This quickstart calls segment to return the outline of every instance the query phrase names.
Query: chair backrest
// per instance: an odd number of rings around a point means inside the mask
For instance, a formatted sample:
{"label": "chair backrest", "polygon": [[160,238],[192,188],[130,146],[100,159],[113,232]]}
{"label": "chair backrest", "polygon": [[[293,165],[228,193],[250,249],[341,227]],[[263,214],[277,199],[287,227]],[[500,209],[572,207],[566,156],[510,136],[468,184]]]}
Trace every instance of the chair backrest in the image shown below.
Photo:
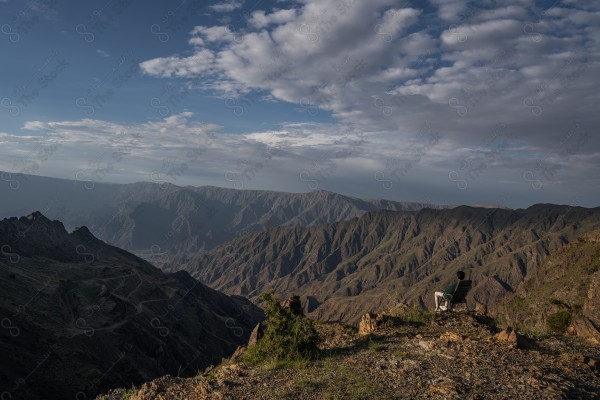
{"label": "chair backrest", "polygon": [[458,283],[452,296],[451,301],[452,304],[465,303],[466,301],[466,296],[471,288],[472,284],[472,280],[462,280],[458,282]]}

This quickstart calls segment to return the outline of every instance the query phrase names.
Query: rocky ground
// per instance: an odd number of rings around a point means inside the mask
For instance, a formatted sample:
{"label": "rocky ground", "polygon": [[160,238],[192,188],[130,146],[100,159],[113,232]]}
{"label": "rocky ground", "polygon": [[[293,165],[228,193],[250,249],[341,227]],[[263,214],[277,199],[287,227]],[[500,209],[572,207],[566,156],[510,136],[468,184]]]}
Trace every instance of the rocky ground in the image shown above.
{"label": "rocky ground", "polygon": [[355,329],[338,325],[323,325],[319,327],[325,338],[322,354],[314,360],[305,362],[281,363],[252,367],[230,360],[196,377],[184,379],[166,376],[147,383],[136,389],[116,390],[97,399],[103,400],[116,399],[140,400],[159,399],[395,399],[589,399],[600,398],[600,347],[575,338],[565,337],[550,337],[535,341],[505,331],[498,334],[484,318],[460,313],[437,314],[432,322],[420,324],[400,322],[392,318],[381,321],[375,331],[367,335],[359,336]]}

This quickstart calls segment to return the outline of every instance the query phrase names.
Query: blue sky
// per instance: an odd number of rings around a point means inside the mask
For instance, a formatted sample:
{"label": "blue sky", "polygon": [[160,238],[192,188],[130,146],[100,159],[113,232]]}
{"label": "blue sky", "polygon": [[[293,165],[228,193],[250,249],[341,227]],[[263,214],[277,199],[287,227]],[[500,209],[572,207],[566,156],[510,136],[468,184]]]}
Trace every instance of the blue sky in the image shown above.
{"label": "blue sky", "polygon": [[323,188],[354,196],[458,204],[499,204],[518,208],[545,201],[598,207],[600,154],[598,141],[600,9],[599,3],[573,0],[542,2],[522,0],[484,1],[337,0],[265,1],[165,1],[115,0],[78,2],[61,0],[29,1],[0,0],[0,170],[95,181],[120,182],[149,181],[300,192]]}
{"label": "blue sky", "polygon": [[[217,94],[196,90],[184,91],[187,82],[159,80],[141,73],[138,63],[159,56],[190,53],[188,41],[190,31],[198,24],[212,24],[224,13],[215,13],[205,1],[159,1],[145,2],[132,0],[94,1],[83,2],[54,0],[40,1],[12,1],[0,2],[2,21],[2,95],[19,108],[19,115],[14,118],[3,119],[3,129],[17,132],[27,120],[73,120],[89,117],[127,123],[164,118],[155,99],[165,100],[181,91],[186,93],[175,106],[168,104],[173,114],[193,107],[196,119],[222,124],[235,131],[243,131],[257,128],[262,124],[275,124],[288,118],[299,121],[313,119],[296,112],[293,107],[257,102],[252,104],[253,111],[231,121],[233,113],[223,98]],[[35,83],[38,79],[54,76],[59,60],[67,65],[44,88]],[[29,88],[18,91],[19,85],[30,82]],[[320,113],[320,120],[330,119],[327,113]],[[37,88],[39,95],[31,95]],[[94,101],[94,95],[101,96]]]}

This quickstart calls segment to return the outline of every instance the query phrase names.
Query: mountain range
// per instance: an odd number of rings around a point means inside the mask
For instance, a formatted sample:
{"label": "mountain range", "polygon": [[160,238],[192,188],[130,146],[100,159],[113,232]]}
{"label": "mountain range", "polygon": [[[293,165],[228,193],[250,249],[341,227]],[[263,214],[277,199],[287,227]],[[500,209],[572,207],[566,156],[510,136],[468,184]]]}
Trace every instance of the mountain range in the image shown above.
{"label": "mountain range", "polygon": [[238,345],[246,342],[253,327],[264,318],[262,311],[243,297],[227,296],[201,284],[182,271],[168,275],[136,256],[98,240],[84,226],[69,233],[61,222],[50,220],[38,211],[25,217],[4,219],[0,223],[0,383],[2,399],[90,398],[110,387],[129,386],[166,374],[191,375],[231,354]]}
{"label": "mountain range", "polygon": [[379,199],[363,200],[321,190],[305,193],[292,193],[252,190],[229,189],[209,186],[178,186],[164,182],[160,183],[143,182],[130,184],[116,184],[52,178],[4,172],[0,172],[0,185],[3,195],[0,199],[0,218],[28,214],[39,209],[48,217],[61,220],[68,229],[84,225],[98,238],[108,243],[133,252],[160,267],[174,254],[195,252],[204,249],[208,250],[242,235],[275,226],[316,226],[357,217],[365,213],[380,210],[417,210],[425,207],[434,208],[442,207],[425,203],[401,202]]}
{"label": "mountain range", "polygon": [[135,385],[167,374],[187,377],[216,364],[246,342],[256,324],[264,319],[263,311],[254,304],[261,293],[273,288],[280,297],[299,295],[306,314],[319,321],[355,324],[364,314],[392,308],[401,303],[433,308],[433,293],[454,281],[456,271],[463,270],[474,283],[468,297],[469,307],[521,330],[544,330],[549,321],[559,321],[571,334],[600,341],[597,299],[599,256],[600,209],[542,203],[523,209],[460,206],[452,207],[381,200],[362,200],[329,192],[285,193],[171,185],[162,183],[106,184],[1,173],[0,216],[12,216],[0,221],[0,381],[2,398],[90,398],[111,388]]}
{"label": "mountain range", "polygon": [[397,302],[415,303],[433,309],[433,293],[455,281],[455,272],[462,269],[474,283],[469,298],[472,307],[494,314],[498,312],[502,299],[517,290],[524,280],[536,273],[548,255],[585,233],[600,228],[600,208],[589,209],[581,207],[539,204],[525,209],[478,208],[463,206],[451,209],[422,209],[418,211],[386,211],[370,212],[354,219],[313,227],[276,227],[242,236],[211,250],[198,252],[194,256],[178,255],[166,268],[173,270],[185,270],[205,284],[226,293],[246,296],[253,300],[262,292],[272,288],[283,295],[294,294],[300,295],[308,313],[319,320],[355,323],[365,313],[387,308]]}

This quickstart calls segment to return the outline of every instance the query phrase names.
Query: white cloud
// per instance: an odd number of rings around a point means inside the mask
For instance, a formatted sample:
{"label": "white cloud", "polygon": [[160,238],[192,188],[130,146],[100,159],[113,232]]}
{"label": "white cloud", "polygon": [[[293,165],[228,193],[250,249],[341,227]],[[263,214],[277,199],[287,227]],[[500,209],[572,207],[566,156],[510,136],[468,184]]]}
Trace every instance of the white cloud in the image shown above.
{"label": "white cloud", "polygon": [[520,18],[525,18],[527,15],[527,10],[519,5],[508,5],[510,6],[495,8],[497,9],[481,10],[477,15],[477,19],[480,20],[511,19]]}
{"label": "white cloud", "polygon": [[[233,31],[231,26],[196,27],[191,36],[203,39],[204,47],[194,49],[195,55],[206,54],[200,62],[184,55],[147,61],[141,67],[150,75],[190,78],[207,77],[205,84],[197,83],[198,87],[215,91],[217,95],[245,96],[254,91],[268,94],[272,99],[296,104],[301,111],[326,110],[342,124],[353,124],[374,137],[380,132],[389,146],[379,146],[385,151],[395,147],[388,143],[404,143],[418,131],[423,121],[429,121],[431,130],[442,134],[448,150],[438,155],[443,169],[436,170],[447,177],[448,165],[444,154],[461,155],[451,149],[470,148],[500,123],[513,129],[512,142],[538,149],[536,153],[518,152],[503,157],[510,160],[518,176],[539,157],[560,154],[563,145],[558,139],[578,123],[579,130],[593,132],[600,123],[598,77],[600,73],[600,29],[597,24],[598,10],[588,5],[572,2],[573,6],[538,9],[533,2],[505,1],[501,6],[479,5],[462,1],[436,0],[437,13],[427,13],[415,8],[398,8],[398,2],[391,0],[340,3],[333,1],[304,0],[285,9],[266,11],[258,10],[251,14],[246,28]],[[598,153],[597,139],[590,139],[589,144],[577,149],[581,157]],[[325,131],[308,135],[307,141],[325,145]],[[304,141],[295,136],[287,139],[294,146],[304,148]],[[401,154],[402,145],[394,149]]]}
{"label": "white cloud", "polygon": [[106,58],[110,57],[110,54],[106,51],[101,49],[97,49],[96,52],[103,57],[107,57]]}
{"label": "white cloud", "polygon": [[140,67],[146,74],[165,77],[188,77],[194,75],[198,75],[210,71],[214,64],[214,55],[209,49],[201,49],[193,55],[188,57],[179,57],[173,56],[153,59],[141,63]]}
{"label": "white cloud", "polygon": [[202,46],[205,44],[204,40],[200,37],[193,37],[189,39],[188,43],[194,46]]}
{"label": "white cloud", "polygon": [[210,9],[216,12],[222,13],[226,12],[230,12],[235,10],[239,8],[243,5],[243,1],[239,0],[229,0],[231,1],[226,1],[222,2],[209,6]]}
{"label": "white cloud", "polygon": [[432,0],[433,3],[438,6],[438,15],[441,20],[450,23],[459,21],[464,18],[467,2],[467,0]]}
{"label": "white cloud", "polygon": [[[527,205],[532,191],[530,183],[523,179],[523,172],[530,171],[533,179],[543,183],[542,200],[572,203],[573,199],[565,197],[565,187],[577,188],[579,194],[590,199],[597,181],[592,165],[597,165],[600,153],[581,153],[580,148],[593,143],[593,138],[585,139],[576,127],[570,135],[552,140],[561,141],[562,150],[544,160],[528,161],[527,154],[544,154],[543,148],[524,145],[512,127],[499,127],[472,141],[468,146],[458,147],[448,136],[437,130],[435,120],[422,120],[417,133],[362,129],[353,124],[283,123],[268,129],[240,134],[228,133],[218,126],[196,121],[193,112],[184,112],[156,121],[134,124],[124,124],[92,119],[69,121],[28,121],[22,129],[32,132],[26,135],[0,134],[0,170],[60,176],[72,179],[117,182],[148,181],[198,185],[213,185],[236,188],[299,191],[326,189],[363,197],[377,197],[446,203],[499,203],[507,205]],[[500,201],[499,181],[511,182],[511,201]],[[465,181],[469,186],[461,191],[456,184]],[[448,180],[450,171],[457,174]]]}
{"label": "white cloud", "polygon": [[193,35],[203,36],[208,42],[226,42],[234,40],[235,34],[236,33],[232,32],[229,26],[214,26],[210,27],[200,26],[196,26],[191,33]]}
{"label": "white cloud", "polygon": [[453,46],[457,45],[463,47],[469,46],[475,48],[479,47],[483,44],[489,43],[493,40],[500,41],[507,39],[513,39],[522,36],[523,23],[517,20],[505,19],[487,21],[480,23],[465,25],[453,25],[443,32],[441,36],[442,42],[447,45]]}
{"label": "white cloud", "polygon": [[256,28],[263,28],[273,24],[279,25],[285,23],[293,21],[296,17],[296,9],[286,9],[274,11],[268,14],[261,10],[256,11],[252,13],[249,19],[249,24]]}

